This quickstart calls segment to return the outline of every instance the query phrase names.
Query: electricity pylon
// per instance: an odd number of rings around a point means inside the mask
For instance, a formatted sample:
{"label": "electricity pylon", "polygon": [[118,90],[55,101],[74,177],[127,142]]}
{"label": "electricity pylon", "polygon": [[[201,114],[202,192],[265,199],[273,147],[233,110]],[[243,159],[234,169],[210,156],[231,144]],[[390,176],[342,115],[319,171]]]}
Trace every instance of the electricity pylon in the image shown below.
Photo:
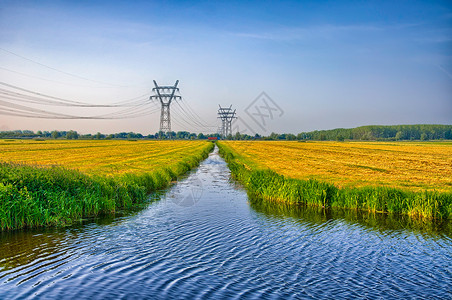
{"label": "electricity pylon", "polygon": [[154,79],[154,83],[155,87],[151,90],[156,94],[151,96],[150,95],[150,100],[154,100],[158,99],[161,104],[160,130],[161,131],[167,134],[171,132],[170,106],[173,99],[176,100],[181,99],[181,97],[174,94],[176,91],[179,92],[179,88],[177,87],[179,80],[177,80],[174,86],[159,86]]}
{"label": "electricity pylon", "polygon": [[236,114],[236,109],[232,110],[232,104],[229,108],[223,107],[222,108],[220,104],[219,106],[218,115],[222,122],[221,133],[220,133],[223,138],[227,138],[231,133],[232,136],[232,120],[238,118],[234,115]]}

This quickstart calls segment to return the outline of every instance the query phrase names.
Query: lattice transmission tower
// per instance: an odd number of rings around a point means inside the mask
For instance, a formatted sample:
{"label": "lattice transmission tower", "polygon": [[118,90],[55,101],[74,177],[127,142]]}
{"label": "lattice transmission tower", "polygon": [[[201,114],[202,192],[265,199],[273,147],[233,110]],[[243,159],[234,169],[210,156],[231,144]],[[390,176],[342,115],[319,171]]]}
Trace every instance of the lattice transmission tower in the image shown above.
{"label": "lattice transmission tower", "polygon": [[232,136],[232,121],[237,118],[236,115],[236,109],[232,110],[232,104],[229,108],[225,107],[221,107],[221,105],[219,105],[218,115],[222,122],[221,131],[220,133],[223,138],[227,138],[231,133]]}
{"label": "lattice transmission tower", "polygon": [[159,86],[154,79],[154,83],[155,87],[151,90],[155,93],[149,98],[152,100],[159,100],[161,104],[160,128],[160,132],[161,131],[167,134],[171,132],[171,122],[170,107],[172,100],[179,100],[182,98],[174,93],[179,92],[179,88],[177,87],[179,80],[176,81],[175,85],[171,86]]}

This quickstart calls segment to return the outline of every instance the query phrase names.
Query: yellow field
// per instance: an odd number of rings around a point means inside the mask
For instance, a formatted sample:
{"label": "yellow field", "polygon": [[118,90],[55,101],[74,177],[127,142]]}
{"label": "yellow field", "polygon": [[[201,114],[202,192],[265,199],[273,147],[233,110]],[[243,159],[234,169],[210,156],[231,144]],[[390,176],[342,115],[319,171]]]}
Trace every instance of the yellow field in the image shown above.
{"label": "yellow field", "polygon": [[269,168],[288,177],[300,179],[316,179],[334,184],[339,187],[384,186],[408,189],[417,191],[424,190],[452,191],[452,143],[429,143],[399,142],[395,143],[385,142],[313,142],[263,141],[221,141],[226,145],[242,155],[245,160],[251,165]]}
{"label": "yellow field", "polygon": [[116,140],[48,140],[44,141],[22,140],[0,140],[0,161],[45,166],[57,165],[91,174],[104,175],[115,175],[127,173],[144,173],[182,161],[188,156],[200,153],[207,145],[205,141],[138,141]]}

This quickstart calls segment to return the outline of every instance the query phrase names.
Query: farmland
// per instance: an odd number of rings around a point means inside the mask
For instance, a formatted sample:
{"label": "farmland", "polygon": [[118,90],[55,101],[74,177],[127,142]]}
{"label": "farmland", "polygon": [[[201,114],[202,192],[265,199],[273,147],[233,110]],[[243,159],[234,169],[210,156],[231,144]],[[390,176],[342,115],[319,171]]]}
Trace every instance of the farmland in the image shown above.
{"label": "farmland", "polygon": [[249,188],[264,198],[282,201],[310,203],[320,205],[366,209],[372,211],[397,212],[432,218],[449,216],[452,209],[452,143],[431,142],[427,143],[399,142],[395,143],[375,142],[275,142],[269,141],[253,142],[229,141],[220,143],[226,159],[231,163],[233,172],[247,184]]}
{"label": "farmland", "polygon": [[75,169],[87,174],[116,176],[122,174],[132,173],[137,174],[151,172],[164,166],[169,166],[197,153],[206,146],[206,142],[198,141],[147,141],[107,140],[103,141],[89,140],[85,141],[77,140],[48,140],[44,141],[22,140],[0,140],[0,162],[10,162],[43,167],[60,166],[70,169]]}
{"label": "farmland", "polygon": [[45,226],[62,226],[73,223],[76,219],[104,214],[111,214],[119,209],[128,208],[146,199],[148,193],[167,186],[170,182],[197,165],[214,146],[210,143],[198,141],[42,141],[5,140],[0,142],[0,229]]}
{"label": "farmland", "polygon": [[394,143],[362,142],[309,142],[305,143],[295,142],[251,142],[231,141],[226,143],[245,158],[244,159],[262,167],[271,169],[282,175],[299,179],[315,179],[332,183],[340,187],[385,186],[387,187],[406,188],[417,191],[425,189],[429,190],[452,191],[452,142],[446,143],[422,143],[402,142]]}

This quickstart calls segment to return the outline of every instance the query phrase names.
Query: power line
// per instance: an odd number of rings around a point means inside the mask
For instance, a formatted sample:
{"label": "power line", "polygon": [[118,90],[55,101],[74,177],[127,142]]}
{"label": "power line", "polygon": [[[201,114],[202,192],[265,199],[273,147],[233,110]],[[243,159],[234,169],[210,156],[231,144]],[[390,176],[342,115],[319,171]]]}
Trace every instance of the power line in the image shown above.
{"label": "power line", "polygon": [[42,63],[23,56],[6,49],[0,47],[0,50],[20,58],[31,62],[44,67],[60,73],[80,79],[100,84],[112,86],[121,87],[127,87],[121,85],[113,84],[95,80],[88,78],[84,77],[55,68]]}
{"label": "power line", "polygon": [[135,118],[151,114],[157,112],[158,108],[153,107],[149,107],[149,103],[145,103],[132,107],[128,107],[122,110],[110,113],[100,115],[90,116],[85,116],[64,114],[42,109],[23,105],[15,103],[9,101],[5,101],[4,97],[0,97],[0,114],[6,115],[10,115],[15,114],[13,115],[31,118],[38,118],[61,119],[116,119]]}
{"label": "power line", "polygon": [[[132,105],[136,104],[136,100],[145,96],[146,94],[130,99],[125,100],[117,102],[113,104],[104,105],[98,104],[91,104],[78,101],[70,100],[41,93],[13,85],[4,82],[0,82],[0,85],[2,85],[12,89],[24,92],[41,97],[32,99],[37,101],[41,100],[54,105],[68,106],[89,107],[119,107]],[[4,89],[0,89],[5,93],[9,93],[10,96],[13,95],[25,97],[30,97],[30,96],[22,93],[16,92],[12,92]],[[141,100],[137,105],[142,102]],[[41,98],[47,98],[46,100]],[[49,99],[53,101],[47,100]]]}
{"label": "power line", "polygon": [[126,105],[109,105],[87,104],[78,104],[74,103],[74,104],[50,99],[41,97],[34,96],[16,92],[14,92],[0,88],[0,98],[6,99],[18,102],[22,102],[35,104],[46,105],[58,106],[71,107],[123,107],[141,105],[144,99],[139,100],[141,101],[130,102]]}
{"label": "power line", "polygon": [[3,67],[0,66],[0,69],[23,76],[49,82],[56,83],[69,86],[87,88],[97,88],[95,89],[102,88],[112,88],[114,87],[101,86],[87,85],[70,83],[41,77],[13,70]]}
{"label": "power line", "polygon": [[177,110],[173,110],[174,114],[177,118],[173,119],[175,121],[177,120],[182,122],[186,124],[183,126],[187,127],[187,126],[195,129],[198,131],[205,131],[206,129],[206,127],[197,125],[192,123],[183,117]]}
{"label": "power line", "polygon": [[201,123],[194,118],[188,113],[187,112],[181,105],[178,101],[177,103],[178,105],[181,110],[182,113],[195,124],[200,125],[198,126],[204,127],[205,125]]}
{"label": "power line", "polygon": [[182,113],[185,111],[181,110],[179,115],[178,111],[179,107],[176,106],[175,114],[177,114],[179,118],[184,120],[189,126],[197,128],[203,130],[201,131],[208,129],[208,127],[210,131],[210,128],[218,127],[216,125],[212,126],[201,124],[197,122],[193,122],[193,121],[191,118],[185,119],[184,115]]}
{"label": "power line", "polygon": [[90,116],[69,115],[65,114],[61,114],[53,112],[43,111],[35,111],[27,109],[10,109],[2,107],[0,109],[0,115],[4,115],[17,116],[29,118],[57,119],[70,119],[93,120],[97,120],[120,119],[125,119],[136,118],[150,115],[157,112],[159,110],[151,110],[149,109],[141,111],[128,114],[119,114],[115,116],[104,115]]}
{"label": "power line", "polygon": [[183,105],[187,107],[189,113],[196,119],[200,121],[200,123],[204,124],[208,126],[209,126],[205,120],[204,120],[197,114],[195,110],[194,111],[190,105],[188,100],[187,102],[185,97],[182,99],[186,101],[181,101]]}
{"label": "power line", "polygon": [[[95,104],[58,97],[0,81],[0,99],[0,115],[4,115],[31,118],[60,119],[71,119],[94,120],[117,119],[136,118],[153,114],[160,110],[160,130],[167,133],[171,131],[170,106],[173,100],[180,100],[181,96],[175,94],[179,92],[178,81],[172,86],[160,86],[154,81],[155,88],[151,89],[154,93],[149,99],[153,100],[155,99],[159,100],[160,106],[154,101],[149,101],[146,94],[126,100],[116,102],[112,104]],[[174,111],[176,118],[175,123],[183,127],[191,127],[203,132],[210,131],[218,125],[209,125],[184,101],[182,106],[180,101],[176,101],[177,104]],[[95,115],[88,115],[73,113],[64,113],[52,111],[50,107],[62,107],[86,109],[93,108],[124,108],[116,111]],[[43,108],[39,106],[44,106],[49,108]]]}

